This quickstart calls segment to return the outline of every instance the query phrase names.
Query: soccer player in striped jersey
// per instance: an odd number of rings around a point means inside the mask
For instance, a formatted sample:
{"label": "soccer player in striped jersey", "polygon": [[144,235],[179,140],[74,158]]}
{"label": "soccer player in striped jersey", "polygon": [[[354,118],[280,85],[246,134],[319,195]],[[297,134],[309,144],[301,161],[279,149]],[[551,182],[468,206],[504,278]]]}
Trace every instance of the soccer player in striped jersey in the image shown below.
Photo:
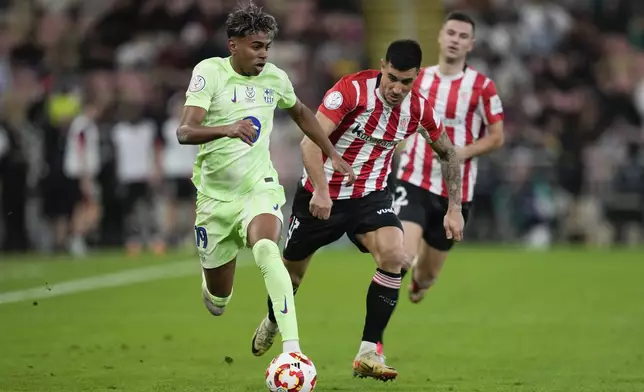
{"label": "soccer player in striped jersey", "polygon": [[[305,170],[295,196],[283,257],[290,273],[295,292],[300,284],[313,254],[320,248],[341,238],[345,233],[361,251],[371,253],[378,267],[368,289],[366,304],[366,316],[361,343],[353,364],[354,375],[384,380],[394,379],[398,372],[385,364],[382,349],[383,333],[397,303],[401,279],[401,269],[406,263],[402,226],[392,207],[393,198],[387,187],[387,180],[395,147],[409,136],[418,133],[430,149],[442,158],[451,206],[445,217],[445,229],[450,237],[460,240],[464,223],[460,208],[461,196],[461,169],[454,147],[429,103],[412,88],[421,66],[422,52],[418,43],[411,40],[401,40],[391,43],[379,70],[368,70],[345,76],[327,92],[316,116],[335,148],[352,167],[357,176],[356,183],[350,184],[332,170],[331,160],[308,137],[303,140],[302,147]],[[268,315],[256,330],[252,343],[253,355],[262,355],[270,348],[277,331],[273,308],[268,306]]]}
{"label": "soccer player in striped jersey", "polygon": [[[433,107],[440,117],[447,134],[454,145],[461,164],[462,178],[462,211],[466,223],[472,201],[477,174],[477,157],[499,148],[503,143],[503,108],[493,81],[466,64],[466,56],[472,50],[475,40],[475,23],[468,15],[459,12],[448,15],[439,35],[440,54],[438,65],[425,68],[420,72],[414,87]],[[424,140],[414,134],[408,141],[401,154],[397,178],[396,196],[394,205],[402,222],[405,234],[405,246],[412,262],[412,277],[409,292],[409,299],[415,303],[421,301],[427,291],[435,282],[454,243],[453,239],[446,237],[442,222],[442,218],[451,203],[447,179],[439,161],[440,157],[431,149],[426,147]]]}

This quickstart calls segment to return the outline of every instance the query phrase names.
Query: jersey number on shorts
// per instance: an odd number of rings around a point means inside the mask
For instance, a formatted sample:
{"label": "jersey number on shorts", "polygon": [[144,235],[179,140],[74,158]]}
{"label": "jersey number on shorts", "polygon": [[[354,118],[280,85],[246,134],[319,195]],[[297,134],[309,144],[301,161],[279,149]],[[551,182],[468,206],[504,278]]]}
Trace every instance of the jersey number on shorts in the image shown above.
{"label": "jersey number on shorts", "polygon": [[291,237],[295,230],[299,227],[300,223],[298,219],[294,216],[290,218],[290,221],[287,236],[284,246],[286,248]]}
{"label": "jersey number on shorts", "polygon": [[398,186],[396,189],[393,202],[393,208],[397,216],[400,212],[400,210],[402,206],[406,206],[409,204],[409,200],[407,198],[407,193],[406,189],[402,186]]}
{"label": "jersey number on shorts", "polygon": [[206,250],[208,243],[208,238],[207,233],[205,227],[201,227],[195,226],[196,240],[196,242],[197,248],[202,247]]}

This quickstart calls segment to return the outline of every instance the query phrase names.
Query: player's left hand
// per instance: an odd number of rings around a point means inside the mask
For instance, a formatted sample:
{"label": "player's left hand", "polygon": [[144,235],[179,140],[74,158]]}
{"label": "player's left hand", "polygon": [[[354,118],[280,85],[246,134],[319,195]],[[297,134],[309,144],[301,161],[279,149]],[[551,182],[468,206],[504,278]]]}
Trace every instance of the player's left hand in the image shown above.
{"label": "player's left hand", "polygon": [[344,175],[349,177],[346,185],[352,185],[356,180],[356,175],[352,168],[340,155],[336,153],[332,158],[332,166],[335,171],[339,172]]}
{"label": "player's left hand", "polygon": [[463,162],[468,158],[466,153],[463,147],[457,147],[455,148],[457,159],[461,162]]}
{"label": "player's left hand", "polygon": [[460,241],[463,239],[464,219],[460,208],[456,208],[450,207],[444,218],[444,226],[446,233],[447,239],[452,239],[456,241]]}

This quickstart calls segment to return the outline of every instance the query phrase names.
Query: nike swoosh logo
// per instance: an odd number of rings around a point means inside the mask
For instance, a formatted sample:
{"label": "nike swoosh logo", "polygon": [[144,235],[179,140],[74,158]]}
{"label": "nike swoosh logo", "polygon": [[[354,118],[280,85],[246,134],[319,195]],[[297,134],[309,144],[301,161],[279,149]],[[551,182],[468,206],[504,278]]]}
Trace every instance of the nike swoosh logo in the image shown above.
{"label": "nike swoosh logo", "polygon": [[277,204],[274,206],[273,207],[276,212],[279,208],[279,204]]}
{"label": "nike swoosh logo", "polygon": [[286,314],[288,313],[288,309],[287,304],[286,296],[284,296],[284,308],[280,311],[282,314]]}
{"label": "nike swoosh logo", "polygon": [[236,92],[236,88],[235,86],[234,91],[233,98],[230,100],[234,103],[238,102],[237,101]]}

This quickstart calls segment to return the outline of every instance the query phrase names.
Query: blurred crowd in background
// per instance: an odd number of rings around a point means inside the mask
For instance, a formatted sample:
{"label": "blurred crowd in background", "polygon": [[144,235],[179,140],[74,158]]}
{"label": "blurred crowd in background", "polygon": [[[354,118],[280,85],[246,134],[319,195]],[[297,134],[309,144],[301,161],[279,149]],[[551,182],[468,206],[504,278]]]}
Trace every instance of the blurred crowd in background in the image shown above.
{"label": "blurred crowd in background", "polygon": [[446,2],[448,9],[469,9],[478,20],[476,49],[468,63],[494,79],[505,106],[506,145],[501,152],[481,160],[477,189],[475,218],[470,237],[501,241],[507,238],[519,239],[531,246],[547,246],[557,241],[601,245],[617,243],[637,244],[643,242],[644,202],[644,26],[644,2],[636,0],[560,0],[556,1],[502,0],[450,0]]}
{"label": "blurred crowd in background", "polygon": [[[146,246],[156,253],[193,240],[193,191],[189,184],[195,148],[177,145],[174,133],[193,65],[205,58],[228,55],[223,27],[227,13],[238,4],[236,0],[0,0],[0,251],[38,250],[45,252],[62,251],[82,255],[88,247],[125,246],[134,254]],[[500,243],[519,242],[536,247],[572,242],[600,245],[643,242],[644,212],[644,7],[638,1],[616,0],[445,0],[446,9],[469,10],[477,21],[477,45],[468,63],[494,79],[505,106],[506,147],[481,161],[473,217],[467,229],[467,240]],[[366,68],[364,21],[359,0],[254,0],[277,17],[281,29],[269,58],[288,73],[301,100],[315,110],[326,90],[343,75]],[[301,175],[300,132],[290,119],[278,111],[272,141],[273,158],[289,200]],[[436,62],[436,54],[425,54],[425,66]],[[78,161],[85,161],[85,170],[79,170]]]}

